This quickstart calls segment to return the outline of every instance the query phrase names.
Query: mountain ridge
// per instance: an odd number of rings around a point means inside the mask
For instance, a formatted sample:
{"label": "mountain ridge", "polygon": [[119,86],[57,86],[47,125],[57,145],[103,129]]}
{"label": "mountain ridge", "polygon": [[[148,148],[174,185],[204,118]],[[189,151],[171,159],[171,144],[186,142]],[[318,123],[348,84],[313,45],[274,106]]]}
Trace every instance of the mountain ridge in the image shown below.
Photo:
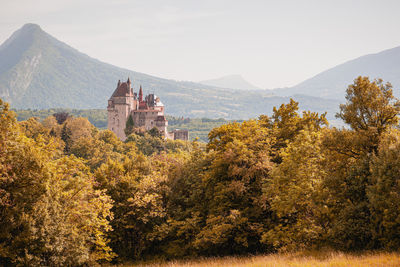
{"label": "mountain ridge", "polygon": [[280,96],[286,96],[296,94],[312,95],[323,98],[343,100],[345,96],[345,91],[350,83],[351,85],[358,76],[368,76],[372,80],[379,78],[383,79],[384,82],[390,82],[393,86],[395,96],[400,97],[400,46],[395,47],[378,52],[365,55],[352,59],[323,71],[308,79],[290,88],[276,89],[272,90],[273,93]]}
{"label": "mountain ridge", "polygon": [[238,75],[228,75],[218,78],[199,81],[200,85],[201,84],[223,88],[231,89],[248,90],[262,90],[262,89],[250,83],[246,80],[240,75],[236,74]]}

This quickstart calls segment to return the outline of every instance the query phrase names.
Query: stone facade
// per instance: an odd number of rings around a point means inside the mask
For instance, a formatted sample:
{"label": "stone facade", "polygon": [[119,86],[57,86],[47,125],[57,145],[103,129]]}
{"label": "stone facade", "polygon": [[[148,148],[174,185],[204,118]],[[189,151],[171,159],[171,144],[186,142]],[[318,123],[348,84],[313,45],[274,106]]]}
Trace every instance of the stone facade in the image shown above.
{"label": "stone facade", "polygon": [[168,122],[164,114],[164,106],[158,97],[153,94],[149,94],[143,98],[143,91],[141,85],[140,87],[139,94],[133,92],[130,79],[128,78],[127,82],[122,82],[118,81],[117,87],[109,100],[107,109],[108,113],[108,129],[114,132],[117,136],[119,138],[124,141],[126,137],[124,132],[128,118],[132,116],[135,127],[140,127],[146,130],[157,128],[165,138],[176,140],[177,139],[188,140],[188,130],[174,130],[172,133],[167,131]]}
{"label": "stone facade", "polygon": [[188,140],[189,136],[188,135],[188,130],[181,130],[177,129],[172,131],[173,135],[173,139],[176,140]]}

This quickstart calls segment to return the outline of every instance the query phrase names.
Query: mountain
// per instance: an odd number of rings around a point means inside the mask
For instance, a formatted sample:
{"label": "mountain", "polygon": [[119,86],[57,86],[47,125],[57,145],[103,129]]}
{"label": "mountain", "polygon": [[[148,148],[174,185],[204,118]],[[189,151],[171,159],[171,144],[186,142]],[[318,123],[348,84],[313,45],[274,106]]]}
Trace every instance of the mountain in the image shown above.
{"label": "mountain", "polygon": [[[153,92],[158,95],[166,106],[167,114],[175,116],[238,119],[254,118],[262,114],[270,114],[273,107],[289,101],[288,97],[274,96],[269,90],[247,91],[220,88],[197,83],[164,79],[117,67],[92,58],[56,39],[45,32],[36,24],[26,24],[0,46],[0,97],[11,104],[11,108],[22,109],[71,108],[79,109],[100,108],[104,109],[119,80],[130,78],[133,82],[135,91],[142,84],[145,93]],[[328,111],[331,116],[337,109],[338,101],[318,99],[305,96],[295,96],[300,102],[300,109],[321,112]]]}
{"label": "mountain", "polygon": [[205,80],[198,82],[205,85],[206,85],[218,87],[223,88],[233,89],[248,90],[260,90],[261,88],[255,86],[246,81],[241,75],[227,75],[229,76],[225,76],[215,79]]}
{"label": "mountain", "polygon": [[351,85],[357,76],[369,76],[371,80],[377,78],[381,78],[385,82],[389,82],[393,85],[394,93],[398,98],[400,95],[400,46],[391,49],[385,50],[379,53],[366,55],[344,63],[327,70],[291,88],[279,89],[273,90],[274,94],[282,96],[287,96],[295,94],[299,94],[310,95],[318,97],[338,99],[344,99],[345,91],[350,83]]}

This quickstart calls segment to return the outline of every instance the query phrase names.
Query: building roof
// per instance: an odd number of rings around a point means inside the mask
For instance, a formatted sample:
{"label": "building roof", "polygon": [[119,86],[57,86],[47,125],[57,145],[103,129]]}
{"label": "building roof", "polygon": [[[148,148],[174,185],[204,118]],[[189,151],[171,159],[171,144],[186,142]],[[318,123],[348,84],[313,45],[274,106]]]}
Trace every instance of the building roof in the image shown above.
{"label": "building roof", "polygon": [[148,110],[149,109],[147,103],[143,101],[139,101],[139,108],[138,109],[144,110]]}
{"label": "building roof", "polygon": [[122,82],[116,89],[112,95],[112,97],[123,97],[127,96],[132,95],[132,91],[130,87],[127,82]]}

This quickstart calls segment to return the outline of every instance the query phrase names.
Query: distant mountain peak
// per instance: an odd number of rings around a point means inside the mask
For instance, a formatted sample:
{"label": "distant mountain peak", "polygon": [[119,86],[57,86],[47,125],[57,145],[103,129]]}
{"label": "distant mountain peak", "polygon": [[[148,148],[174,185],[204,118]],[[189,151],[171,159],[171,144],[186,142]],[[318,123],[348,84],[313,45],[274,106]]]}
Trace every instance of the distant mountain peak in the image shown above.
{"label": "distant mountain peak", "polygon": [[216,79],[204,80],[199,82],[199,83],[211,86],[213,86],[230,89],[249,90],[260,90],[261,88],[255,86],[247,81],[239,74],[232,74],[234,75],[229,75],[221,77]]}
{"label": "distant mountain peak", "polygon": [[41,28],[39,25],[32,23],[26,23],[28,24],[24,24],[20,29],[15,32],[14,33],[11,37],[15,35],[18,36],[30,35],[39,34],[46,34]]}
{"label": "distant mountain peak", "polygon": [[27,23],[23,25],[21,29],[22,30],[42,30],[40,26],[38,24],[32,23]]}

